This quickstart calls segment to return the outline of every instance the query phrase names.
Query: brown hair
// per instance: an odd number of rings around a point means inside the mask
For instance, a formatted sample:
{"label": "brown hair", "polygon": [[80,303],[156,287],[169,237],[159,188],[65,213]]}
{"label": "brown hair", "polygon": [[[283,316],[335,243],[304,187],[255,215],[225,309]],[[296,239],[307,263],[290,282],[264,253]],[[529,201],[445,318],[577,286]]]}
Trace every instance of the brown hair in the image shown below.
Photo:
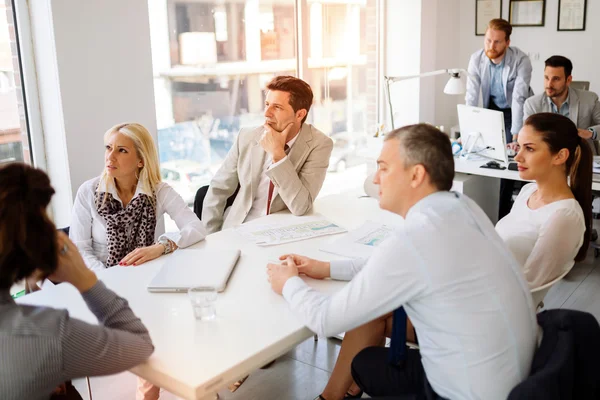
{"label": "brown hair", "polygon": [[304,81],[292,76],[276,76],[267,84],[266,89],[276,91],[282,91],[290,94],[289,103],[295,112],[302,109],[306,110],[307,114],[300,123],[304,123],[310,110],[313,100],[313,93],[311,87]]}
{"label": "brown hair", "polygon": [[40,278],[45,278],[54,272],[58,263],[56,229],[46,214],[46,209],[54,192],[47,175],[42,171],[21,163],[10,163],[0,167],[0,289],[9,289],[14,283],[30,276],[37,270],[41,272]]}
{"label": "brown hair", "polygon": [[451,147],[451,143],[448,136],[436,128],[428,124],[421,123],[407,126],[397,129],[387,134],[384,140],[398,139],[400,143],[400,147],[405,159],[405,167],[419,164],[423,165],[429,176],[431,183],[436,186],[439,191],[449,191],[452,187],[454,176],[454,160]]}
{"label": "brown hair", "polygon": [[496,19],[493,19],[489,21],[487,30],[488,29],[503,31],[505,34],[505,39],[506,41],[510,40],[510,36],[512,32],[512,25],[507,21],[503,19],[499,18]]}
{"label": "brown hair", "polygon": [[551,113],[541,113],[530,116],[523,125],[530,126],[542,136],[542,140],[547,143],[552,154],[558,153],[561,149],[566,148],[569,152],[569,156],[565,164],[566,174],[569,179],[571,189],[575,198],[581,206],[584,216],[586,229],[583,243],[574,259],[579,262],[585,258],[591,237],[592,213],[592,195],[591,191],[592,179],[592,167],[593,157],[591,149],[586,141],[579,136],[577,127],[570,119],[559,114]]}

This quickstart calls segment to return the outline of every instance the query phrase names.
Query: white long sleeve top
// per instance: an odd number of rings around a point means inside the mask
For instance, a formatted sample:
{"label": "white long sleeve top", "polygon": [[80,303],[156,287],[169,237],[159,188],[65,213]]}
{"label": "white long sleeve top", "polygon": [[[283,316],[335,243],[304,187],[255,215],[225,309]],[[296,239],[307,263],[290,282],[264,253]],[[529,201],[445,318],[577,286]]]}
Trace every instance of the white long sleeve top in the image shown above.
{"label": "white long sleeve top", "polygon": [[585,230],[585,220],[583,212],[578,202],[574,199],[567,199],[554,202],[534,210],[530,209],[528,205],[529,198],[537,189],[537,184],[533,183],[524,186],[515,201],[510,213],[497,223],[496,230],[506,243],[516,259],[522,265],[525,276],[531,289],[537,288],[551,281],[572,268],[576,256],[583,242]]}
{"label": "white long sleeve top", "polygon": [[520,267],[481,209],[472,200],[456,193],[438,192],[423,199],[411,208],[406,217],[404,225],[396,230],[394,236],[384,242],[364,264],[358,261],[331,262],[331,278],[353,279],[342,289],[330,297],[311,288],[299,277],[289,278],[282,291],[292,310],[312,331],[328,336],[352,329],[387,313],[403,305],[417,332],[423,365],[428,379],[436,393],[445,398],[459,399],[505,399],[512,388],[528,376],[536,343],[537,325],[529,290]]}
{"label": "white long sleeve top", "polygon": [[[94,200],[96,187],[102,192],[105,187],[104,182],[100,182],[101,178],[97,177],[83,183],[77,193],[72,211],[72,216],[69,235],[78,248],[83,257],[86,264],[91,270],[100,270],[110,266],[105,265],[108,255],[106,229],[106,223],[103,217],[98,214]],[[167,233],[159,232],[158,225],[155,234],[157,240],[162,236],[169,238],[181,248],[187,247],[204,239],[206,235],[206,231],[204,225],[186,204],[178,193],[166,183],[161,182],[156,189],[156,210],[157,222],[166,213],[173,219],[180,231]],[[116,200],[121,201],[114,185],[109,184],[108,191]],[[151,194],[145,193],[139,184],[133,197],[140,193]]]}

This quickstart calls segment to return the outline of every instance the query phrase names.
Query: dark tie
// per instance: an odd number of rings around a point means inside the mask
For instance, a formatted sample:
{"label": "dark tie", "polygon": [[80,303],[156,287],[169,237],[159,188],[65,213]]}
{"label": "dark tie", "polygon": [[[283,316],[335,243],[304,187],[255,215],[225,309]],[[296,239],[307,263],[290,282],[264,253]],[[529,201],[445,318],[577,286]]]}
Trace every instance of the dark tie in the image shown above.
{"label": "dark tie", "polygon": [[[269,181],[269,185],[268,196],[267,202],[266,215],[270,215],[270,211],[271,201],[274,189],[274,185],[272,181]],[[287,144],[284,147],[285,154],[288,155],[290,148]]]}
{"label": "dark tie", "polygon": [[389,357],[388,359],[391,365],[399,366],[406,358],[406,340],[407,316],[403,307],[401,306],[393,312],[393,319],[392,332],[390,344]]}

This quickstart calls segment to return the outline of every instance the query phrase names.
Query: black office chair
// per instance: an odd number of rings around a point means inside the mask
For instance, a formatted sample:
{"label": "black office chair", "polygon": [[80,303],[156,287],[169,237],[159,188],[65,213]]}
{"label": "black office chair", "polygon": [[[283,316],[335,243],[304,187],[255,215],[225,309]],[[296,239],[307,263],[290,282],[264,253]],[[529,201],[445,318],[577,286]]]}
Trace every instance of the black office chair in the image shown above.
{"label": "black office chair", "polygon": [[[206,185],[198,189],[197,193],[196,193],[194,201],[193,210],[197,216],[201,221],[202,215],[203,203],[209,187],[210,186]],[[238,184],[237,188],[233,194],[228,198],[225,206],[224,211],[232,205],[240,189],[240,185]]]}
{"label": "black office chair", "polygon": [[598,366],[600,362],[600,326],[594,316],[585,312],[563,309],[553,309],[537,314],[538,324],[543,328],[544,334],[541,343],[534,356],[529,377],[514,388],[508,396],[508,400],[525,400],[596,399],[600,398],[600,370]]}

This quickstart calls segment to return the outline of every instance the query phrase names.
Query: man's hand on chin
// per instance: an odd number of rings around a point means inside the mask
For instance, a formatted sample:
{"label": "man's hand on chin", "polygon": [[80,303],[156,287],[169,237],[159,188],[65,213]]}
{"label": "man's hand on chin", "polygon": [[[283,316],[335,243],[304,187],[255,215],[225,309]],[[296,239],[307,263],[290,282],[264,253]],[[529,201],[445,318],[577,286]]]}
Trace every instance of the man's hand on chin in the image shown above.
{"label": "man's hand on chin", "polygon": [[267,270],[268,280],[271,284],[271,288],[278,294],[282,295],[283,288],[288,279],[298,275],[298,269],[291,257],[288,257],[284,264],[267,264]]}
{"label": "man's hand on chin", "polygon": [[264,126],[264,132],[260,140],[260,145],[267,153],[271,155],[274,163],[278,162],[286,156],[285,151],[285,146],[288,134],[293,126],[293,122],[291,122],[280,132],[274,129],[271,123],[265,122]]}

